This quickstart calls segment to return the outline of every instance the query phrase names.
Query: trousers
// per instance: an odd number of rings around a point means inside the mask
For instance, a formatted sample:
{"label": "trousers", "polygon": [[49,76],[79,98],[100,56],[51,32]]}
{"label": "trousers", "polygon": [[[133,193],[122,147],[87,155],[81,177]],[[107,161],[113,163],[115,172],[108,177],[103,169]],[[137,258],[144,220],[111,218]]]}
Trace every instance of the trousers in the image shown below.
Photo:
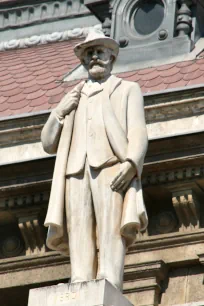
{"label": "trousers", "polygon": [[[69,240],[69,245],[71,265],[71,282],[77,282],[88,281],[94,279],[98,279],[105,278],[113,285],[120,290],[122,290],[125,252],[126,248],[124,239],[120,233],[120,228],[123,206],[123,200],[124,196],[123,192],[114,192],[110,187],[111,182],[118,173],[120,169],[120,163],[100,169],[95,169],[89,166],[87,159],[82,173],[71,175],[66,179],[66,206],[67,225]],[[97,245],[99,249],[99,253],[97,255]]]}

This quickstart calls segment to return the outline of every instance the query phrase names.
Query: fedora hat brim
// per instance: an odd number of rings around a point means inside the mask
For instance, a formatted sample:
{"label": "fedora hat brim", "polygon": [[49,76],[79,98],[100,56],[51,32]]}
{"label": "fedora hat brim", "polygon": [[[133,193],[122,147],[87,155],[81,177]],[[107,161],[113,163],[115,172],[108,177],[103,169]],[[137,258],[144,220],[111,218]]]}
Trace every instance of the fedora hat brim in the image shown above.
{"label": "fedora hat brim", "polygon": [[119,47],[118,43],[114,40],[110,38],[106,37],[102,38],[96,38],[92,40],[85,42],[87,41],[78,44],[75,46],[74,51],[76,55],[79,59],[81,59],[83,58],[83,54],[84,52],[88,47],[100,45],[108,48],[112,50],[115,57],[116,58],[119,52]]}

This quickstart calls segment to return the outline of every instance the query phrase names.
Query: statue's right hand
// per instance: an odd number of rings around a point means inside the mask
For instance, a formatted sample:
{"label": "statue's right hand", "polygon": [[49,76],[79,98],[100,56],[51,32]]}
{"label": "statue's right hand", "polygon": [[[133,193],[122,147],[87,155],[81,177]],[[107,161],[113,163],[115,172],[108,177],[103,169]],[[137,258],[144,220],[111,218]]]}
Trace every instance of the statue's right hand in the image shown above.
{"label": "statue's right hand", "polygon": [[72,110],[77,108],[78,106],[81,94],[81,91],[83,87],[85,82],[80,82],[76,87],[75,85],[74,89],[62,98],[62,99],[56,108],[55,111],[57,114],[59,116],[63,118],[71,112]]}

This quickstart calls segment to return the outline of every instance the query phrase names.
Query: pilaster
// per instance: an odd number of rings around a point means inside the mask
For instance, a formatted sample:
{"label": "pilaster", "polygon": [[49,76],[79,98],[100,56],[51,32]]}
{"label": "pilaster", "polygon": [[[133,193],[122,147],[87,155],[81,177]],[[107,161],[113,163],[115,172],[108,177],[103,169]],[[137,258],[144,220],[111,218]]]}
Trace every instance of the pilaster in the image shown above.
{"label": "pilaster", "polygon": [[159,298],[161,291],[161,281],[166,277],[167,273],[167,268],[166,264],[162,261],[158,260],[159,261],[146,262],[138,264],[133,265],[125,266],[125,274],[124,289],[124,293],[133,304],[139,306],[146,305],[150,306],[155,306],[159,305]]}

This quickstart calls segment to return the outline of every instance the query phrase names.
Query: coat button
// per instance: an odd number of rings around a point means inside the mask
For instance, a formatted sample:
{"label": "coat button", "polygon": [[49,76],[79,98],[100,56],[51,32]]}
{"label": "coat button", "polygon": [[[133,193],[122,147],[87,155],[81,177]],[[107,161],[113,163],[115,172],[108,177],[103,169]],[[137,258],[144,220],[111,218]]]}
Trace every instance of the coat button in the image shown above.
{"label": "coat button", "polygon": [[90,137],[94,137],[95,134],[93,130],[90,130],[88,134],[89,136]]}

